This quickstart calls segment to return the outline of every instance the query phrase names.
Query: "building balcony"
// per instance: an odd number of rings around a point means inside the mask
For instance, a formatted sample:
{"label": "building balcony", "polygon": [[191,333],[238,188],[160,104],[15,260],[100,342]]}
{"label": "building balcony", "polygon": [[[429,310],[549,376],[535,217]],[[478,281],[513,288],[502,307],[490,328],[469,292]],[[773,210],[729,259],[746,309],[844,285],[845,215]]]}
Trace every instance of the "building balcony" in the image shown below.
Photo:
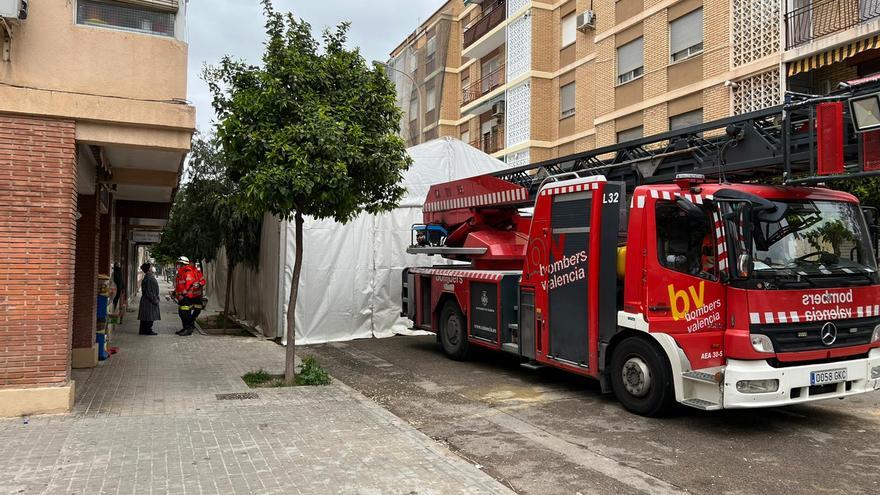
{"label": "building balcony", "polygon": [[506,19],[507,9],[505,0],[497,0],[491,3],[485,1],[482,13],[465,27],[463,39],[463,48],[467,48],[484,36]]}
{"label": "building balcony", "polygon": [[466,105],[488,94],[494,90],[504,85],[505,81],[505,65],[501,64],[497,69],[485,75],[479,80],[463,88],[462,93],[462,106]]}
{"label": "building balcony", "polygon": [[470,145],[490,155],[498,152],[504,149],[504,132],[503,127],[498,127],[496,131],[484,134],[479,138],[470,142]]}
{"label": "building balcony", "polygon": [[484,9],[482,14],[465,28],[463,35],[463,44],[462,57],[479,59],[488,55],[506,42],[507,5],[505,0],[499,0],[494,2],[484,1]]}
{"label": "building balcony", "polygon": [[873,19],[880,18],[880,0],[806,0],[807,4],[793,9],[785,14],[784,18],[786,33],[786,49],[790,50],[815,41],[819,39],[863,24]]}

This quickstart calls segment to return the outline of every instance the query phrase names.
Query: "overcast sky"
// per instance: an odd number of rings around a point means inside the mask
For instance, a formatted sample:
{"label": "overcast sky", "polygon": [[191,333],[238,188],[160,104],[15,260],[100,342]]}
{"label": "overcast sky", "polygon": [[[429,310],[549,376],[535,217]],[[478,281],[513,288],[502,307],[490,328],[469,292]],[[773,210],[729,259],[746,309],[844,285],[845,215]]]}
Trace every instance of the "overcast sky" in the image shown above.
{"label": "overcast sky", "polygon": [[[200,77],[203,64],[215,64],[225,55],[242,58],[254,63],[259,63],[265,37],[264,20],[258,0],[190,0],[187,18],[189,46],[189,100],[197,107],[197,126],[203,133],[210,129],[214,118],[207,87]],[[324,28],[350,21],[349,44],[360,48],[362,55],[368,62],[375,59],[387,60],[390,52],[404,37],[416,29],[420,21],[425,19],[441,6],[444,0],[274,0],[276,10],[290,11],[309,22],[318,35]]]}

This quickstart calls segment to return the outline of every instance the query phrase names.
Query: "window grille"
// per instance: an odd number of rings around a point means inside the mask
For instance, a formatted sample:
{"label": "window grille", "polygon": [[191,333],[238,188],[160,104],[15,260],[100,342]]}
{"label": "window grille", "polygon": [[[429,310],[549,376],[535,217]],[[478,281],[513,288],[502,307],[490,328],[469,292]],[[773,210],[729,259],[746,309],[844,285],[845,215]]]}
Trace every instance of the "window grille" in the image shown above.
{"label": "window grille", "polygon": [[783,4],[778,0],[732,0],[733,16],[733,50],[733,65],[737,67],[779,52],[780,37],[779,28],[780,4]]}
{"label": "window grille", "polygon": [[[175,36],[175,13],[153,9],[138,5],[104,0],[78,0],[77,5],[77,24],[136,32],[171,37]],[[170,2],[161,2],[165,4]]]}
{"label": "window grille", "polygon": [[528,149],[518,152],[509,154],[505,157],[505,161],[509,168],[516,167],[530,164],[530,151]]}
{"label": "window grille", "polygon": [[780,104],[782,100],[780,89],[780,81],[778,68],[736,81],[738,85],[733,88],[733,106],[734,114],[738,115],[760,110]]}
{"label": "window grille", "polygon": [[506,123],[505,127],[506,131],[506,145],[511,146],[530,140],[531,106],[531,85],[527,82],[508,89],[506,93]]}

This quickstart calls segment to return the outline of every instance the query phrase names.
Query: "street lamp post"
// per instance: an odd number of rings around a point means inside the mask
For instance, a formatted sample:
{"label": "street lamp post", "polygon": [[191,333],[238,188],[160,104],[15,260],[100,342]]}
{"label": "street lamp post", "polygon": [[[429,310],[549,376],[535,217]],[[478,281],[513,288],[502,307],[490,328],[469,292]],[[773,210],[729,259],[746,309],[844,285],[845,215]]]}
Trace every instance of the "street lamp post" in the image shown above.
{"label": "street lamp post", "polygon": [[404,71],[397,69],[386,63],[375,59],[372,63],[377,67],[381,67],[387,71],[393,71],[401,74],[408,78],[413,84],[417,94],[418,113],[417,118],[418,131],[416,139],[416,144],[421,144],[422,140],[423,128],[422,96],[421,89],[414,78],[411,75]]}

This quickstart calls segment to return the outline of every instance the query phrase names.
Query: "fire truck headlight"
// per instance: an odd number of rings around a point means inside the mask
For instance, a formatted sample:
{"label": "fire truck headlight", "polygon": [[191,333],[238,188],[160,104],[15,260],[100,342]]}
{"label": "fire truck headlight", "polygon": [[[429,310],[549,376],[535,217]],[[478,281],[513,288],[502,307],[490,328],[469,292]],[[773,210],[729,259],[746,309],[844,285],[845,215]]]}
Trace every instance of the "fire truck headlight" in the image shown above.
{"label": "fire truck headlight", "polygon": [[765,335],[761,334],[755,334],[751,336],[751,343],[753,347],[757,352],[766,353],[773,353],[774,351],[773,345],[769,337]]}
{"label": "fire truck headlight", "polygon": [[875,326],[871,340],[871,344],[872,343],[880,342],[880,325],[876,325],[878,326]]}
{"label": "fire truck headlight", "polygon": [[765,380],[742,380],[737,382],[736,385],[737,391],[744,394],[765,393],[772,393],[778,391],[779,387],[779,379],[767,379]]}

